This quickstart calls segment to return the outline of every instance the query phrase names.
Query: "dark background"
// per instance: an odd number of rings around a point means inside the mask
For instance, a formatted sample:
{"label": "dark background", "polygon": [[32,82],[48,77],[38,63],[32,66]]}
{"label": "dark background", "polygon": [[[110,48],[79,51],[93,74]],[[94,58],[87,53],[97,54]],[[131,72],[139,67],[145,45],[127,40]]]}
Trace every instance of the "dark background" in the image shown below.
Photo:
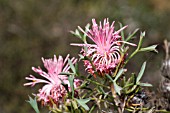
{"label": "dark background", "polygon": [[[78,25],[84,27],[87,23],[91,23],[91,19],[94,18],[98,21],[108,17],[111,23],[115,19],[117,27],[119,21],[125,25],[129,25],[125,32],[128,33],[139,27],[142,31],[146,31],[146,36],[144,40],[144,46],[155,44],[158,44],[158,54],[150,53],[141,53],[134,57],[128,65],[128,69],[131,71],[138,72],[143,62],[147,59],[147,69],[143,81],[153,83],[155,90],[160,80],[159,71],[161,63],[164,58],[163,43],[163,39],[170,39],[170,0],[0,0],[0,113],[34,113],[31,107],[25,101],[31,93],[36,93],[38,87],[32,88],[22,86],[26,82],[25,77],[31,74],[35,74],[31,69],[32,66],[42,66],[41,57],[50,58],[55,54],[65,56],[69,53],[73,56],[78,57],[79,48],[70,46],[70,42],[80,42],[80,40],[69,33],[70,30],[75,30]],[[45,109],[41,110],[42,113],[48,113]],[[134,40],[137,42],[138,39]]]}

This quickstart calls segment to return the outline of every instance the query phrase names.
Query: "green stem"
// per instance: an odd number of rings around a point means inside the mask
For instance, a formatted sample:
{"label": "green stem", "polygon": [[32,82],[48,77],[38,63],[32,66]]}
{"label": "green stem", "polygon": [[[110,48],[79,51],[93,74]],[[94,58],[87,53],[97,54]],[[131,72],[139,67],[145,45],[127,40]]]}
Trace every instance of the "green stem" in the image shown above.
{"label": "green stem", "polygon": [[93,105],[89,112],[90,113],[92,113],[94,109],[95,109],[97,105],[95,105],[97,104]]}
{"label": "green stem", "polygon": [[94,84],[104,87],[108,89],[111,87],[107,86],[106,86],[97,82],[93,81],[89,79],[86,80]]}
{"label": "green stem", "polygon": [[77,87],[75,90],[81,89],[81,88],[85,87],[88,82],[87,83],[87,79],[91,78],[92,75],[90,74],[83,80],[83,84],[82,82],[81,86]]}
{"label": "green stem", "polygon": [[125,66],[129,61],[130,59],[138,53],[142,44],[143,36],[141,34],[140,38],[137,48],[128,58],[125,63]]}
{"label": "green stem", "polygon": [[138,51],[138,47],[130,56],[131,57],[128,57],[127,61],[126,59],[125,66],[133,56],[138,53],[139,49]]}
{"label": "green stem", "polygon": [[[128,108],[124,108],[127,110],[132,112],[132,111],[136,110],[140,110],[145,111],[145,112],[149,110],[149,108],[137,108],[132,107]],[[169,111],[163,109],[161,110],[154,110],[154,112],[158,112],[169,113]]]}
{"label": "green stem", "polygon": [[169,113],[169,111],[163,110],[155,110],[155,112],[158,112]]}
{"label": "green stem", "polygon": [[131,83],[129,84],[124,86],[123,89],[134,85],[135,84]]}

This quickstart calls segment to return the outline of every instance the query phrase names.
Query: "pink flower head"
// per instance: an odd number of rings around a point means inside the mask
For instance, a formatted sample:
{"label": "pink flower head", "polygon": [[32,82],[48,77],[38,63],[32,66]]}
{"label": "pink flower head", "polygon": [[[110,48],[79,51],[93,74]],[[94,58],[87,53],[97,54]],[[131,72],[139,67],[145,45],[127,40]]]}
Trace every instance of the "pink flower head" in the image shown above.
{"label": "pink flower head", "polygon": [[[68,63],[67,63],[69,56],[68,54],[66,58],[63,62],[63,60],[62,56],[59,56],[58,60],[54,54],[54,59],[46,59],[42,58],[43,64],[44,62],[44,67],[47,69],[47,73],[44,71],[39,67],[38,68],[32,67],[32,70],[40,75],[46,79],[39,79],[35,77],[32,75],[29,76],[31,77],[26,77],[27,80],[31,80],[31,82],[27,83],[24,84],[24,86],[30,85],[33,86],[38,83],[42,83],[46,84],[40,89],[39,88],[39,93],[35,96],[37,96],[39,101],[42,101],[44,105],[51,104],[51,99],[54,103],[58,104],[60,99],[61,101],[62,97],[64,97],[67,92],[65,88],[62,84],[62,81],[65,85],[66,83],[71,91],[70,85],[68,79],[69,78],[65,75],[60,75],[61,72],[69,72],[70,67]],[[75,88],[79,86],[81,81],[77,79],[75,79],[74,82],[74,86]],[[76,63],[77,59],[73,58],[71,60],[73,64]]]}
{"label": "pink flower head", "polygon": [[[103,27],[101,21],[99,25],[96,23],[95,19],[92,19],[92,29],[88,30],[88,32],[86,32],[81,28],[79,26],[79,29],[91,39],[94,43],[95,44],[86,44],[88,43],[82,44],[71,44],[77,46],[82,46],[87,48],[87,50],[82,50],[84,56],[86,56],[90,58],[93,64],[96,69],[95,70],[93,69],[91,64],[88,60],[84,60],[84,64],[86,68],[86,70],[95,76],[94,73],[95,71],[99,72],[99,74],[103,75],[103,73],[109,73],[114,70],[117,65],[121,60],[120,52],[121,48],[121,42],[125,43],[129,43],[122,41],[122,39],[120,35],[119,35],[121,31],[125,29],[127,26],[124,27],[117,31],[114,31],[114,21],[110,26],[108,19],[104,19],[103,25]],[[132,43],[131,45],[133,45]]]}

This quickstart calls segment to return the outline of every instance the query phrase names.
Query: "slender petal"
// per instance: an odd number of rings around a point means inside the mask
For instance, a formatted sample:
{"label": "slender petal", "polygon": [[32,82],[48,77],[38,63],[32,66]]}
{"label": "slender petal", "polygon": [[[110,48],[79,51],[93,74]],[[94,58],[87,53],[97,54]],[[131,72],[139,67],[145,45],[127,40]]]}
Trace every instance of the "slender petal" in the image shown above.
{"label": "slender petal", "polygon": [[[94,75],[95,70],[96,71],[100,73],[99,74],[103,75],[103,73],[109,73],[114,70],[118,63],[121,61],[120,58],[121,43],[124,43],[129,44],[133,46],[135,46],[136,45],[126,42],[123,41],[121,36],[119,35],[121,31],[125,29],[127,26],[122,27],[122,28],[117,31],[114,30],[114,23],[113,21],[111,25],[109,24],[109,20],[108,18],[104,19],[103,26],[101,22],[100,21],[99,25],[97,24],[95,19],[92,19],[92,28],[87,32],[86,32],[81,28],[79,26],[79,29],[91,39],[94,43],[95,44],[86,44],[88,43],[82,44],[70,44],[76,46],[87,47],[87,50],[82,49],[82,51],[81,53],[85,56],[89,57],[91,59],[92,63],[88,60],[84,60],[84,64],[88,72]],[[94,66],[95,68],[95,69],[93,68]]]}
{"label": "slender petal", "polygon": [[[38,68],[32,67],[32,70],[37,73],[44,78],[40,79],[35,77],[36,76],[30,75],[30,77],[26,77],[27,81],[28,80],[32,82],[25,83],[24,86],[33,86],[36,84],[41,83],[45,84],[40,90],[39,88],[39,93],[35,95],[37,96],[39,101],[40,101],[45,105],[51,105],[51,101],[52,101],[57,104],[60,102],[58,101],[62,101],[61,98],[62,98],[66,95],[67,91],[63,85],[62,86],[62,81],[63,83],[68,85],[69,90],[71,90],[69,80],[68,82],[68,77],[65,75],[60,75],[61,72],[69,72],[70,67],[68,63],[67,63],[69,56],[68,54],[64,61],[61,55],[60,57],[59,55],[58,60],[54,54],[54,58],[52,59],[46,59],[42,58],[42,62],[44,63],[44,66],[47,70],[47,72],[43,71],[39,66]],[[74,86],[75,88],[79,86],[81,82],[79,79],[75,79],[74,82]],[[78,59],[72,58],[71,60],[74,65]]]}

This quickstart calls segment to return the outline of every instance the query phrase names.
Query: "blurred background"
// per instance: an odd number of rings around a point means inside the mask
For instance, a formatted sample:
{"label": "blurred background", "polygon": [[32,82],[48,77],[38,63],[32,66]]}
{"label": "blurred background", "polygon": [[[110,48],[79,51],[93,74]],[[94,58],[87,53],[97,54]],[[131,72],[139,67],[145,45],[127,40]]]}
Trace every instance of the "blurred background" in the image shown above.
{"label": "blurred background", "polygon": [[[111,22],[115,20],[117,26],[119,26],[118,21],[129,27],[124,31],[127,33],[131,32],[138,28],[142,31],[146,31],[146,36],[144,40],[144,46],[155,44],[159,44],[158,49],[159,53],[141,53],[134,57],[129,64],[128,67],[130,71],[138,72],[143,62],[147,59],[147,69],[143,81],[153,83],[155,88],[156,88],[160,80],[159,71],[161,63],[164,58],[163,42],[164,38],[170,40],[170,0],[97,0],[0,0],[0,73],[0,113],[35,113],[30,106],[25,100],[27,100],[29,95],[36,93],[38,87],[32,88],[22,86],[26,82],[25,77],[31,74],[35,75],[31,69],[32,66],[42,66],[41,57],[50,58],[55,54],[65,56],[69,53],[73,56],[78,57],[77,55],[79,52],[80,48],[70,46],[70,42],[81,42],[80,40],[69,33],[69,31],[76,29],[78,25],[83,28],[87,23],[91,23],[91,19],[95,17],[98,22],[108,17]],[[45,109],[41,109],[42,113],[48,113]],[[135,41],[137,42],[139,37]]]}

